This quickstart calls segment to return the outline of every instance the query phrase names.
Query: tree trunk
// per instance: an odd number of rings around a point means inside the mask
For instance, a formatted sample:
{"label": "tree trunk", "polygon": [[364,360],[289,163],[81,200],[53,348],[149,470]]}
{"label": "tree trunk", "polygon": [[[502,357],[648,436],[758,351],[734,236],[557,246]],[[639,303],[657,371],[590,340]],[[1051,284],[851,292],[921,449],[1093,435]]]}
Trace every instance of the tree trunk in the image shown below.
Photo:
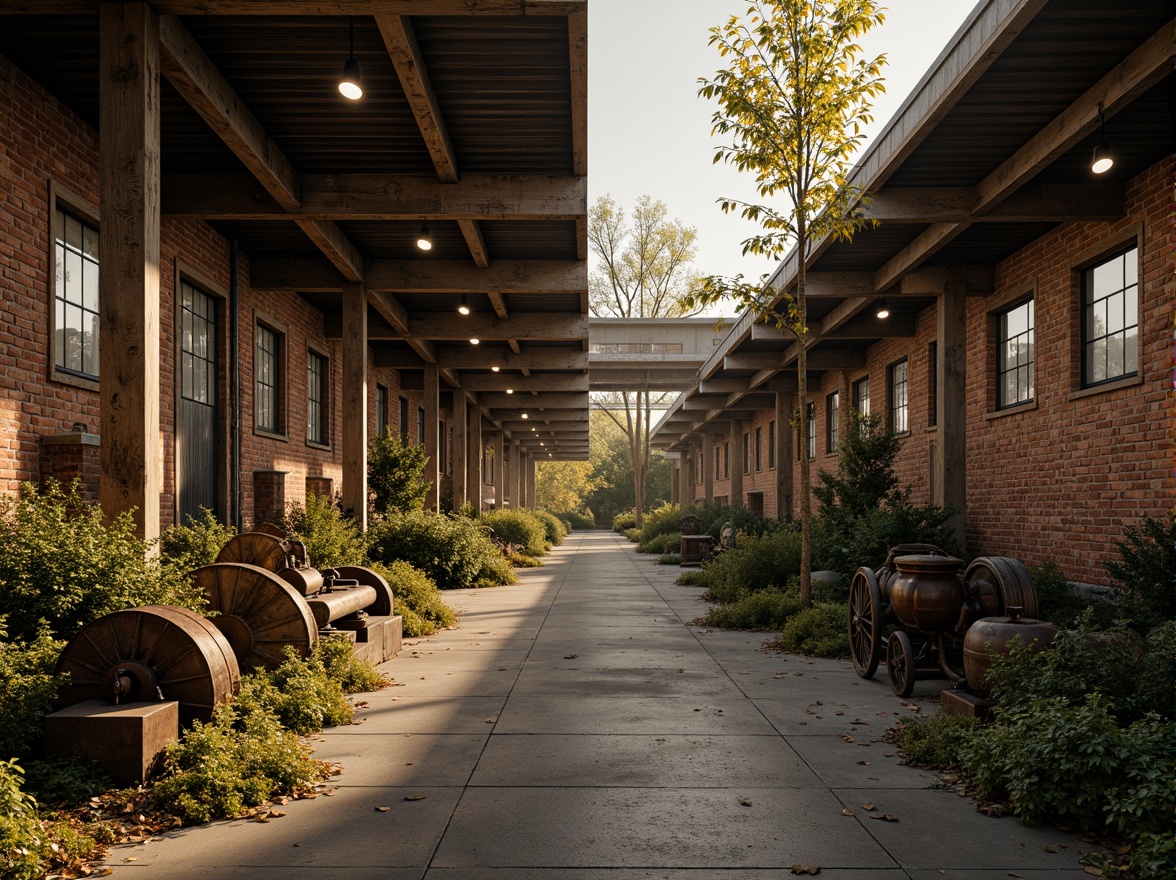
{"label": "tree trunk", "polygon": [[811,566],[812,532],[811,515],[811,470],[808,445],[807,339],[807,303],[805,291],[805,282],[807,234],[803,213],[798,219],[797,230],[798,273],[797,292],[798,325],[800,329],[797,361],[799,422],[803,431],[801,447],[801,476],[799,493],[802,540],[800,567],[801,606],[808,609],[812,603]]}

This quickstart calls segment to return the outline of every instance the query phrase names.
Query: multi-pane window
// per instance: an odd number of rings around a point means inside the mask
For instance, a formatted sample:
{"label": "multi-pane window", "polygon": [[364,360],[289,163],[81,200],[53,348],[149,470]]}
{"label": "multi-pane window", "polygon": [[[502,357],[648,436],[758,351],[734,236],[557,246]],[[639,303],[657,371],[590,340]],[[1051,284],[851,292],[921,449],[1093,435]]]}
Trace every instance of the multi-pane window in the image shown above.
{"label": "multi-pane window", "polygon": [[282,433],[281,391],[281,354],[282,336],[278,331],[259,323],[256,328],[255,363],[255,423],[258,430],[276,433]]}
{"label": "multi-pane window", "polygon": [[328,423],[327,391],[329,383],[328,358],[310,350],[307,356],[308,373],[307,390],[307,442],[325,445],[329,443]]}
{"label": "multi-pane window", "polygon": [[399,397],[398,418],[398,425],[402,444],[407,445],[409,440],[409,427],[408,423],[409,413],[409,406],[407,398],[403,397]]}
{"label": "multi-pane window", "polygon": [[905,359],[889,367],[889,390],[890,394],[889,405],[889,428],[893,433],[898,434],[906,433],[909,429],[908,424],[908,363]]}
{"label": "multi-pane window", "polygon": [[722,477],[721,461],[722,455],[722,448],[717,446],[714,449],[714,471],[715,479],[721,479]]}
{"label": "multi-pane window", "polygon": [[180,287],[180,329],[181,337],[179,370],[181,397],[187,400],[208,405],[216,404],[216,327],[215,300],[181,280]]}
{"label": "multi-pane window", "polygon": [[377,384],[376,426],[377,430],[377,436],[382,436],[389,430],[389,407],[388,388]]}
{"label": "multi-pane window", "polygon": [[418,439],[417,441],[420,445],[424,445],[425,441],[425,411],[423,407],[418,407]]}
{"label": "multi-pane window", "polygon": [[809,402],[806,408],[806,451],[808,458],[813,459],[816,454],[816,432],[815,403]]}
{"label": "multi-pane window", "polygon": [[1087,269],[1083,274],[1083,385],[1094,385],[1137,374],[1138,368],[1138,247],[1134,247]]}
{"label": "multi-pane window", "polygon": [[97,229],[59,208],[55,212],[55,348],[54,365],[56,369],[82,377],[96,380],[99,375],[99,238]]}
{"label": "multi-pane window", "polygon": [[997,407],[1007,407],[1031,401],[1034,397],[1034,301],[1030,299],[998,314],[997,319]]}
{"label": "multi-pane window", "polygon": [[742,465],[742,470],[744,474],[749,474],[751,471],[750,446],[750,432],[744,432],[742,439],[743,444]]}
{"label": "multi-pane window", "polygon": [[769,469],[774,469],[776,465],[776,420],[769,421],[768,440],[768,465]]}
{"label": "multi-pane window", "polygon": [[840,399],[839,392],[835,391],[826,398],[826,435],[828,453],[837,453],[839,440],[839,413]]}
{"label": "multi-pane window", "polygon": [[853,388],[853,406],[857,413],[864,417],[870,415],[870,378],[867,376],[854,383]]}
{"label": "multi-pane window", "polygon": [[762,426],[757,426],[755,430],[755,469],[757,472],[762,470]]}

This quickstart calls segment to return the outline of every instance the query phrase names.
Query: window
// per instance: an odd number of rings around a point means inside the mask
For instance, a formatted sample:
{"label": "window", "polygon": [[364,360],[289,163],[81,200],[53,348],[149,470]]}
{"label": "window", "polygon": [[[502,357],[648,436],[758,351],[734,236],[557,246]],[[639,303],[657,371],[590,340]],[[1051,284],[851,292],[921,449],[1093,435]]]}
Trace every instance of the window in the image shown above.
{"label": "window", "polygon": [[723,450],[723,479],[729,478],[730,472],[729,464],[730,452],[730,444],[729,441],[724,443]]}
{"label": "window", "polygon": [[751,470],[750,447],[750,432],[744,432],[742,438],[743,447],[742,452],[742,472],[745,474],[750,474]]}
{"label": "window", "polygon": [[721,479],[722,477],[721,461],[722,451],[721,447],[716,446],[714,450],[715,455],[714,462],[714,469],[715,479]]}
{"label": "window", "polygon": [[180,374],[180,397],[186,400],[215,407],[217,397],[216,380],[216,305],[215,300],[185,281],[180,280],[180,328],[181,338],[179,370]]}
{"label": "window", "polygon": [[840,395],[836,391],[827,396],[826,403],[826,427],[827,453],[832,454],[838,452],[839,436],[839,417]]}
{"label": "window", "polygon": [[59,207],[55,209],[54,369],[84,379],[97,380],[99,376],[99,238],[97,228]]}
{"label": "window", "polygon": [[281,404],[283,390],[281,370],[282,358],[282,333],[259,322],[256,327],[255,362],[255,425],[257,430],[277,434],[284,433],[283,424],[284,413]]}
{"label": "window", "polygon": [[329,410],[327,404],[327,397],[330,379],[328,358],[313,351],[308,351],[307,358],[307,442],[322,445],[329,445]]}
{"label": "window", "polygon": [[399,399],[398,424],[401,441],[403,445],[407,445],[409,441],[409,426],[408,422],[409,414],[409,406],[407,398],[401,396]]}
{"label": "window", "polygon": [[418,438],[417,443],[424,446],[425,440],[425,411],[423,407],[418,407]]}
{"label": "window", "polygon": [[755,448],[754,452],[755,458],[755,469],[757,472],[762,471],[762,426],[757,426],[755,430]]}
{"label": "window", "polygon": [[870,378],[867,376],[854,383],[853,388],[853,406],[857,413],[864,417],[870,415]]}
{"label": "window", "polygon": [[1002,312],[997,315],[997,408],[1003,408],[1032,401],[1034,397],[1034,332],[1035,328],[1034,301],[1030,299]]}
{"label": "window", "polygon": [[1083,303],[1083,385],[1091,386],[1138,374],[1138,247],[1133,247],[1085,270],[1082,279]]}
{"label": "window", "polygon": [[768,468],[773,470],[776,466],[776,420],[769,421],[768,458]]}
{"label": "window", "polygon": [[816,433],[815,410],[815,403],[809,402],[806,408],[806,451],[809,459],[815,458],[816,452]]}
{"label": "window", "polygon": [[907,398],[908,384],[907,380],[908,368],[908,363],[905,359],[889,367],[889,388],[890,392],[889,409],[889,426],[891,431],[897,435],[908,432],[908,405]]}
{"label": "window", "polygon": [[928,371],[927,394],[928,414],[927,421],[929,428],[937,425],[938,364],[937,347],[937,341],[933,341],[928,344]]}
{"label": "window", "polygon": [[389,430],[389,410],[388,389],[381,385],[377,384],[376,391],[376,422],[377,436],[382,436]]}

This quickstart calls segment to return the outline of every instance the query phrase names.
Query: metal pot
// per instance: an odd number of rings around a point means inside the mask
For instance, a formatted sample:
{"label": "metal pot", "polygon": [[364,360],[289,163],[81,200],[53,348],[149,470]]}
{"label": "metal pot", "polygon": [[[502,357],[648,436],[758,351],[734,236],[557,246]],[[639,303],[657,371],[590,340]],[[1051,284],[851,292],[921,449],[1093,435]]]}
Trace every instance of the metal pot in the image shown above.
{"label": "metal pot", "polygon": [[901,556],[894,559],[899,573],[892,581],[890,592],[891,606],[901,623],[925,633],[932,633],[952,630],[959,619],[965,596],[964,585],[957,572],[963,565],[962,560],[948,556],[918,554]]}
{"label": "metal pot", "polygon": [[989,617],[976,621],[968,630],[964,638],[963,655],[965,675],[969,687],[975,695],[986,698],[990,692],[987,675],[992,663],[992,653],[1007,657],[1010,653],[1013,640],[1018,638],[1037,653],[1052,644],[1056,631],[1054,624],[1020,616],[1022,609],[1018,606],[1008,606],[1009,617]]}

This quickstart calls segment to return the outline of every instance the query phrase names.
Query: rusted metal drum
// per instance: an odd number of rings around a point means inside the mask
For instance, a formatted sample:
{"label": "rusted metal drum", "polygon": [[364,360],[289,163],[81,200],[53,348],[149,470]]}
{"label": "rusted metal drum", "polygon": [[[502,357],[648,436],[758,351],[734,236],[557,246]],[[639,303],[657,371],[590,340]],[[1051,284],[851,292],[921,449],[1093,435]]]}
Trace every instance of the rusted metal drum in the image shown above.
{"label": "rusted metal drum", "polygon": [[240,563],[215,563],[195,570],[191,576],[203,590],[210,609],[219,613],[210,620],[227,638],[242,669],[249,671],[258,666],[274,669],[285,661],[284,646],[292,645],[300,657],[308,656],[317,640],[317,627],[305,600],[296,589],[271,572],[258,566]]}
{"label": "rusted metal drum", "polygon": [[57,664],[57,674],[69,673],[71,682],[59,692],[58,703],[63,707],[87,700],[126,703],[162,700],[178,700],[181,723],[189,724],[194,720],[209,721],[215,706],[228,701],[239,687],[239,665],[227,640],[209,620],[189,610],[173,606],[153,605],[113,612],[87,625],[68,642]]}
{"label": "rusted metal drum", "polygon": [[360,584],[374,588],[376,595],[376,599],[372,605],[364,609],[368,614],[376,616],[389,616],[394,614],[393,590],[385,578],[375,571],[369,568],[360,566],[341,566],[334,569],[339,578],[354,580]]}
{"label": "rusted metal drum", "polygon": [[1020,607],[1024,617],[1035,618],[1040,613],[1037,594],[1028,571],[1022,562],[1014,557],[979,557],[969,565],[964,575],[968,595],[977,603],[979,610],[977,617],[989,617],[1005,615],[1009,607]]}
{"label": "rusted metal drum", "polygon": [[896,556],[897,576],[891,580],[890,595],[892,609],[902,624],[925,633],[933,633],[953,629],[959,619],[964,600],[964,585],[957,572],[964,562],[954,557],[924,554]]}
{"label": "rusted metal drum", "polygon": [[325,628],[333,621],[355,612],[362,611],[373,605],[376,599],[376,590],[369,586],[356,586],[348,588],[319,593],[309,598],[307,602],[319,629]]}
{"label": "rusted metal drum", "polygon": [[978,696],[985,697],[991,692],[986,676],[992,664],[992,653],[1008,657],[1014,640],[1019,639],[1035,651],[1041,651],[1051,645],[1056,634],[1056,628],[1051,623],[1021,616],[1021,608],[1017,606],[1008,606],[1009,617],[989,617],[978,620],[968,629],[964,639],[963,654],[965,676],[970,690]]}
{"label": "rusted metal drum", "polygon": [[266,532],[255,531],[238,534],[229,540],[221,549],[216,559],[216,563],[240,563],[257,566],[272,572],[295,565],[291,544],[285,539]]}

